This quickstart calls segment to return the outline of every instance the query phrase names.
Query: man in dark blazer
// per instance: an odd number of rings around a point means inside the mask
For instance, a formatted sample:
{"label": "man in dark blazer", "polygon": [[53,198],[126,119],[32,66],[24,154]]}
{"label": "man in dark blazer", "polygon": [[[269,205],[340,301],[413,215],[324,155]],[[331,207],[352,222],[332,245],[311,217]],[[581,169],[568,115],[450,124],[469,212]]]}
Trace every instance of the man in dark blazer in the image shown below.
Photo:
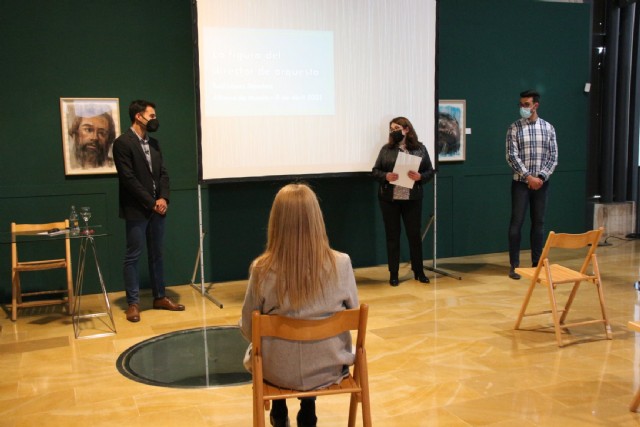
{"label": "man in dark blazer", "polygon": [[149,136],[149,132],[155,132],[159,126],[154,103],[137,99],[129,105],[129,114],[132,124],[130,128],[115,140],[113,147],[113,155],[119,178],[119,216],[126,220],[126,238],[127,244],[123,271],[128,308],[126,312],[127,321],[135,322],[140,321],[138,261],[146,242],[149,264],[149,273],[154,300],[152,308],[176,311],[184,311],[185,307],[170,300],[165,294],[163,266],[163,248],[164,224],[169,202],[169,177],[164,165],[158,141]]}

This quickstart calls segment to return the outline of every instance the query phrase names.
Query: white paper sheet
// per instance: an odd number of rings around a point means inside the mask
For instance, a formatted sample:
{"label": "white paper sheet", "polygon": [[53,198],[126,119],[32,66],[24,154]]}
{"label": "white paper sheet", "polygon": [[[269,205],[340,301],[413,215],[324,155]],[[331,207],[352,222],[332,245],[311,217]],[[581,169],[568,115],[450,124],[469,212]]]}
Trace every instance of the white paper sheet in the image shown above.
{"label": "white paper sheet", "polygon": [[39,235],[45,235],[54,236],[64,234],[69,232],[69,230],[67,229],[62,229],[64,230],[50,231],[46,231],[36,233]]}
{"label": "white paper sheet", "polygon": [[421,157],[405,153],[406,152],[399,151],[393,171],[395,173],[399,176],[398,180],[390,183],[411,189],[414,185],[415,181],[408,177],[408,172],[412,170],[417,172],[419,169]]}

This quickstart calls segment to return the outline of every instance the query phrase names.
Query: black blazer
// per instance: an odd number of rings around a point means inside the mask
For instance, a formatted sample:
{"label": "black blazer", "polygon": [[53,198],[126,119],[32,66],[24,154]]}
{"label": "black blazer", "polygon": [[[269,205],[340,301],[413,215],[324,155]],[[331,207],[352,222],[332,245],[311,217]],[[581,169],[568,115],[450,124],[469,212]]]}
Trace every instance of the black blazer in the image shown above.
{"label": "black blazer", "polygon": [[[153,138],[149,137],[149,146],[151,158],[152,171],[149,167],[139,139],[133,130],[130,128],[113,142],[113,157],[117,169],[119,181],[119,216],[124,219],[135,220],[145,219],[151,216],[157,199],[164,198],[169,202],[170,187],[168,173],[164,166],[163,159],[158,141]],[[154,195],[154,182],[155,184],[155,198]]]}
{"label": "black blazer", "polygon": [[[386,180],[386,174],[393,171],[399,150],[398,146],[391,147],[386,143],[380,151],[372,171],[372,176],[380,183],[378,194],[378,199],[386,201],[392,201],[395,186]],[[415,183],[409,194],[409,200],[421,200],[423,197],[423,185],[430,181],[433,177],[435,173],[431,163],[430,157],[426,148],[421,142],[416,150],[409,150],[409,154],[420,156],[422,159],[418,171],[421,175],[421,180]]]}

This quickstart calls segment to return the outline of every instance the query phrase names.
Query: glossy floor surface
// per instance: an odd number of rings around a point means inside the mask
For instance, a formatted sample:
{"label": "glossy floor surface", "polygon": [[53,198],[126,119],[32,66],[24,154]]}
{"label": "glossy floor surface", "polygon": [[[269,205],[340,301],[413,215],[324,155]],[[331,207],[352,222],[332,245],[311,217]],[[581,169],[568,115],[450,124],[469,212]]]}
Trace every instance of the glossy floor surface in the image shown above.
{"label": "glossy floor surface", "polygon": [[247,349],[247,343],[238,326],[209,326],[171,332],[141,342],[129,348],[118,357],[117,366],[120,373],[131,379],[145,384],[168,387],[183,388],[199,388],[252,383],[252,377],[242,363]]}
{"label": "glossy floor surface", "polygon": [[[512,330],[528,283],[507,278],[507,254],[495,254],[439,260],[438,268],[462,276],[462,280],[427,272],[432,284],[426,285],[414,281],[407,266],[402,269],[400,287],[389,287],[386,266],[356,269],[361,301],[371,305],[367,341],[373,422],[375,426],[640,426],[640,415],[627,409],[640,383],[640,349],[637,335],[627,329],[627,321],[640,318],[640,294],[633,285],[640,275],[640,241],[611,240],[612,245],[597,249],[604,286],[607,309],[613,329],[613,340],[606,340],[602,326],[588,326],[570,331],[573,344],[558,349],[552,331],[516,331]],[[117,335],[76,341],[71,322],[59,307],[23,310],[15,323],[4,317],[0,322],[0,426],[227,426],[248,426],[252,424],[251,384],[202,389],[179,389],[154,386],[132,381],[119,373],[115,363],[122,352],[141,341],[173,331],[216,325],[236,325],[247,281],[215,284],[211,293],[225,305],[222,310],[189,285],[170,287],[170,294],[188,307],[184,312],[154,311],[148,296],[143,300],[140,323],[128,323],[124,316],[124,293],[111,293],[117,329]],[[318,426],[345,426],[347,421],[348,397],[335,396],[317,399]],[[580,289],[570,318],[598,318],[596,291],[586,285]],[[547,293],[542,287],[535,292],[531,305],[542,309],[548,305]],[[542,326],[550,319],[546,317],[525,319],[524,326]],[[294,400],[289,405],[293,420],[298,406]],[[83,297],[84,307],[89,307],[94,296]],[[563,257],[568,264],[577,262],[573,257]]]}

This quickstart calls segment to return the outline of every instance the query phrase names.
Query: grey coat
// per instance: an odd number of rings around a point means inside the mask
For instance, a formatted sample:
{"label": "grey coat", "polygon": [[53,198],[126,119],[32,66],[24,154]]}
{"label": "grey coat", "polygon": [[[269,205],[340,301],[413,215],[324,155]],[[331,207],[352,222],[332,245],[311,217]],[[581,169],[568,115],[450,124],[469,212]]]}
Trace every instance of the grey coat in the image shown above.
{"label": "grey coat", "polygon": [[[265,337],[263,341],[263,361],[264,379],[274,385],[301,390],[309,390],[324,387],[339,381],[345,374],[345,367],[354,363],[350,333],[346,332],[341,335],[321,341],[308,342],[288,341]],[[241,331],[247,340],[251,341],[251,315],[253,310],[258,310],[264,314],[276,314],[290,317],[310,319],[327,317],[334,313],[359,306],[356,284],[350,258],[347,254],[334,251],[336,255],[337,282],[325,286],[325,298],[296,312],[285,306],[281,307],[277,302],[275,287],[275,278],[272,273],[267,276],[263,284],[263,297],[257,301],[253,296],[253,288],[257,285],[254,275],[250,277],[245,297],[240,323]]]}

